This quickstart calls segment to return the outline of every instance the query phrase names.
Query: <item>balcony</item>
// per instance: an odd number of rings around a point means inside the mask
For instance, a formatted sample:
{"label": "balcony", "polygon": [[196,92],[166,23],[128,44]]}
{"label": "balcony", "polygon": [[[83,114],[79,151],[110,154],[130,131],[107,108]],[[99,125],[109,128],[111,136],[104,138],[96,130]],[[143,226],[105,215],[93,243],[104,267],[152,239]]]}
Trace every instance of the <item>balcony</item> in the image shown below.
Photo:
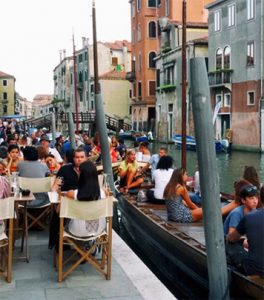
{"label": "balcony", "polygon": [[166,93],[174,91],[176,89],[176,85],[174,83],[168,82],[164,82],[164,84],[163,84],[158,87],[157,88],[156,90],[161,92],[165,92]]}
{"label": "balcony", "polygon": [[126,80],[127,80],[132,83],[133,82],[136,80],[136,76],[135,71],[130,71],[132,72],[127,72],[126,75]]}
{"label": "balcony", "polygon": [[231,90],[232,76],[233,70],[231,69],[220,69],[208,73],[210,87],[219,87],[223,86]]}

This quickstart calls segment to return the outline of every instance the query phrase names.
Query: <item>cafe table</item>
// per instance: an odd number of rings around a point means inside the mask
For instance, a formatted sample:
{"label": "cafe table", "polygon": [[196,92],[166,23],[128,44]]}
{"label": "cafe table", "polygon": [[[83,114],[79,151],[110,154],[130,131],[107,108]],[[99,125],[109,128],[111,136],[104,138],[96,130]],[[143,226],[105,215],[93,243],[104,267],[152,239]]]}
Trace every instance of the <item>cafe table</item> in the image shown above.
{"label": "cafe table", "polygon": [[22,205],[23,207],[23,229],[21,247],[21,252],[23,252],[24,246],[24,240],[25,242],[25,247],[26,251],[25,256],[15,256],[14,259],[26,259],[27,262],[29,262],[29,254],[28,235],[28,224],[27,207],[27,203],[32,201],[35,200],[35,197],[33,193],[31,191],[29,195],[25,196],[22,195],[21,192],[19,194],[14,196],[15,200],[16,207],[18,207],[18,205]]}

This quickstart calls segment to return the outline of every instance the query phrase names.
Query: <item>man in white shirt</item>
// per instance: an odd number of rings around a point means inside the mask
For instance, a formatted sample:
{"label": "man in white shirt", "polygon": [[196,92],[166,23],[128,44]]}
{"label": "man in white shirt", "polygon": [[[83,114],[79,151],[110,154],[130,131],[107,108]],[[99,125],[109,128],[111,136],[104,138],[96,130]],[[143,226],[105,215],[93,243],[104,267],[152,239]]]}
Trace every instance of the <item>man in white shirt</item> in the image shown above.
{"label": "man in white shirt", "polygon": [[54,155],[54,156],[58,163],[62,163],[63,162],[63,158],[62,160],[61,156],[58,151],[54,148],[50,148],[49,145],[50,141],[48,136],[46,135],[42,135],[40,139],[40,144],[46,149],[47,153]]}

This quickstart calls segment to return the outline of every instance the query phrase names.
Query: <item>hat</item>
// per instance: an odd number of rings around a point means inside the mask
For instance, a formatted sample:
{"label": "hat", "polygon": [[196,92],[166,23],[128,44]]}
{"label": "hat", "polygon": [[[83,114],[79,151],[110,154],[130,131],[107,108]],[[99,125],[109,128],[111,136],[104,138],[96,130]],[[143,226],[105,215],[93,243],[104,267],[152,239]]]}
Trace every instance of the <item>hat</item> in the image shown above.
{"label": "hat", "polygon": [[42,140],[50,142],[50,140],[48,136],[46,135],[42,135],[40,139],[41,142]]}
{"label": "hat", "polygon": [[244,199],[247,197],[249,197],[257,195],[258,191],[257,187],[253,185],[247,185],[243,187],[240,191],[240,197]]}

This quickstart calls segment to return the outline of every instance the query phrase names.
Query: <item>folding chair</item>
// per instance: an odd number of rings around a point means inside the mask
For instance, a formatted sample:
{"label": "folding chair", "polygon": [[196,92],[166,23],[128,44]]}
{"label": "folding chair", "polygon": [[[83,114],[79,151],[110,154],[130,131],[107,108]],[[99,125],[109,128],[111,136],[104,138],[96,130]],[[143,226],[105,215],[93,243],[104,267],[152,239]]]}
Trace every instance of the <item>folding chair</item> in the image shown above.
{"label": "folding chair", "polygon": [[[35,178],[18,177],[19,183],[19,187],[22,189],[28,189],[33,193],[46,193],[52,190],[51,189],[51,188],[54,181],[54,177],[36,178]],[[31,214],[27,212],[27,216],[31,221],[28,225],[28,229],[37,224],[42,228],[45,229],[45,225],[41,222],[41,218],[45,215],[49,214],[51,210],[51,205],[52,204],[48,203],[47,204],[38,206],[30,207],[31,210],[40,209],[41,213],[36,216]]]}
{"label": "folding chair", "polygon": [[[112,232],[113,196],[95,201],[76,201],[63,196],[61,199],[60,216],[60,232],[59,243],[58,266],[58,281],[60,282],[74,270],[78,267],[79,264],[85,261],[89,263],[99,272],[106,277],[107,281],[111,279],[111,263],[112,241]],[[106,229],[99,235],[82,238],[74,236],[64,230],[64,218],[87,220],[95,220],[101,218],[106,218]],[[66,259],[63,258],[63,245],[65,244],[70,245],[73,249],[74,253]],[[92,255],[97,246],[101,246],[100,255],[96,256]],[[89,242],[93,241],[90,248],[85,249],[84,242]],[[73,262],[72,260],[76,255],[80,258]]]}
{"label": "folding chair", "polygon": [[[1,267],[0,274],[5,278],[8,283],[10,283],[12,279],[12,265],[13,237],[13,230],[14,208],[14,197],[8,197],[10,198],[0,199],[0,221],[4,223],[0,226],[4,225],[6,229],[7,222],[5,221],[9,220],[8,233],[8,238],[5,232],[6,230],[1,233],[0,231],[0,249],[1,263]],[[7,255],[7,272],[5,272],[6,251],[8,248]]]}

